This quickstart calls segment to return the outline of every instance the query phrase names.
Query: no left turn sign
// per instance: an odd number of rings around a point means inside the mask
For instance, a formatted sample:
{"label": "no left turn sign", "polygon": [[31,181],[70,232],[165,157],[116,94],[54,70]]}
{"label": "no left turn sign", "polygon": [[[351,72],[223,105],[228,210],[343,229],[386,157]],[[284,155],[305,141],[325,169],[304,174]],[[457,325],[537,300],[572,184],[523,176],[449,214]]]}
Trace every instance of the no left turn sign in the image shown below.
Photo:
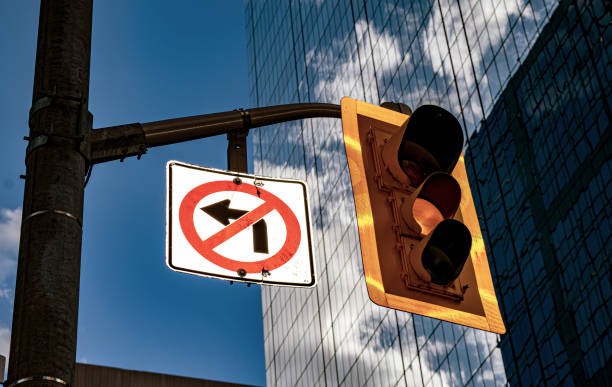
{"label": "no left turn sign", "polygon": [[314,264],[311,247],[309,210],[305,183],[297,180],[275,179],[207,168],[171,161],[167,165],[167,241],[166,263],[173,270],[210,277],[272,285],[301,286],[315,286]]}

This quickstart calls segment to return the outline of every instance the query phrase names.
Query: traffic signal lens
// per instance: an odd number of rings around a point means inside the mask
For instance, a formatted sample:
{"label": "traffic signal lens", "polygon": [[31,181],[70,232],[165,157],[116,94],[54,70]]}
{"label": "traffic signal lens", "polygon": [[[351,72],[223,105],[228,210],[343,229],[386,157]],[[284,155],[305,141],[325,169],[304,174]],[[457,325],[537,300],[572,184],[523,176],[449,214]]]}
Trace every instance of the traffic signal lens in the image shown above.
{"label": "traffic signal lens", "polygon": [[470,252],[472,239],[469,231],[465,225],[458,221],[453,219],[446,219],[439,223],[433,232],[421,255],[423,267],[431,276],[433,283],[445,286],[457,278],[461,272]]}
{"label": "traffic signal lens", "polygon": [[402,205],[401,210],[404,220],[412,231],[422,235],[428,235],[444,219],[448,219],[453,217],[459,207],[461,199],[461,190],[459,185],[455,179],[450,175],[444,172],[435,172],[425,179]]}
{"label": "traffic signal lens", "polygon": [[[400,165],[404,171],[411,179],[411,185],[416,186],[420,184],[428,174],[437,171],[451,172],[457,162],[463,146],[463,135],[461,127],[457,120],[451,113],[440,107],[432,105],[423,105],[416,109],[410,117],[399,148],[398,159]],[[416,180],[412,181],[413,175]]]}
{"label": "traffic signal lens", "polygon": [[429,174],[441,170],[438,160],[425,148],[413,142],[403,142],[399,151],[398,154],[400,165],[402,169],[410,179],[410,185],[417,186],[421,184]]}
{"label": "traffic signal lens", "polygon": [[440,211],[435,205],[428,201],[420,198],[416,198],[412,210],[413,218],[421,228],[421,234],[426,235],[432,232],[435,228],[444,218],[444,217]]}
{"label": "traffic signal lens", "polygon": [[418,191],[417,197],[425,200],[433,204],[440,211],[444,219],[453,217],[459,206],[461,198],[461,190],[459,184],[451,175],[441,172],[432,174],[423,184]]}
{"label": "traffic signal lens", "polygon": [[430,274],[432,279],[431,282],[440,285],[446,285],[451,281],[455,270],[451,260],[445,252],[445,251],[435,246],[428,246],[423,250],[423,264],[425,268]]}

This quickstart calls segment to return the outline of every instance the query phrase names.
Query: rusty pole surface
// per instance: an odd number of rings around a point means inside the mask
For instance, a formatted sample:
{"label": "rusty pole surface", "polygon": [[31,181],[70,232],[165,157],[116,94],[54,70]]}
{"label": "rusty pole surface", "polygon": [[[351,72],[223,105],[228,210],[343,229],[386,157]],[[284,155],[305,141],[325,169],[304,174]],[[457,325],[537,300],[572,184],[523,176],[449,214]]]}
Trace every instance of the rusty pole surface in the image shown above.
{"label": "rusty pole surface", "polygon": [[82,140],[89,131],[91,120],[87,107],[90,68],[92,0],[41,0],[30,128],[29,143],[26,153],[26,172],[21,233],[15,295],[8,376],[5,386],[60,386],[72,383],[76,357],[76,350],[82,229],[84,178],[87,167],[87,151]]}

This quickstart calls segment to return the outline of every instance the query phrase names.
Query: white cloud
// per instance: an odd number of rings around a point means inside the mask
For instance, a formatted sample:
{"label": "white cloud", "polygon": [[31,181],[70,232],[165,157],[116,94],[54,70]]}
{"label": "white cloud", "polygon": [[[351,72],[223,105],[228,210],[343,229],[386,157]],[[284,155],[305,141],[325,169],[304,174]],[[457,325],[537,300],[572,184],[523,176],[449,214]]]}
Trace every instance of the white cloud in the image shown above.
{"label": "white cloud", "polygon": [[[8,365],[8,356],[10,347],[10,343],[11,331],[7,328],[3,326],[0,325],[0,355],[1,355],[7,358],[5,367],[9,366]],[[4,375],[0,375],[0,379],[4,377]],[[5,370],[6,372],[6,367]]]}
{"label": "white cloud", "polygon": [[15,275],[17,260],[17,254],[19,242],[21,218],[22,212],[21,208],[11,209],[0,209],[0,292],[0,298],[6,297],[8,289],[5,287],[4,280]]}
{"label": "white cloud", "polygon": [[[354,39],[349,39],[349,47],[344,47],[344,37],[333,40],[329,47],[325,51],[317,47],[312,49],[307,53],[306,58],[309,67],[320,77],[315,86],[315,99],[322,102],[327,101],[334,103],[339,103],[340,99],[345,96],[360,97],[362,88],[362,71],[368,73],[375,70],[368,68],[361,69],[359,55],[363,58],[368,57],[368,51],[372,49],[376,64],[375,72],[379,78],[385,73],[395,71],[403,59],[397,39],[385,32],[381,32],[370,22],[360,19],[355,23],[354,28],[359,44],[354,43]],[[365,94],[367,102],[377,103],[377,97],[376,82],[372,83],[366,86]],[[350,53],[337,62],[339,52],[345,52]]]}
{"label": "white cloud", "polygon": [[[5,299],[12,303],[12,288],[13,284],[7,284],[7,279],[14,277],[16,272],[18,247],[19,243],[21,218],[22,212],[21,208],[11,209],[0,209],[0,299]],[[8,364],[8,356],[10,345],[11,330],[0,323],[0,355],[7,357],[7,366]],[[0,375],[1,379],[5,375]]]}
{"label": "white cloud", "polygon": [[[518,17],[525,6],[523,1],[507,2],[495,5],[493,0],[484,0],[475,6],[475,10],[472,14],[473,18],[468,20],[465,24],[467,36],[477,36],[484,29],[488,32],[480,37],[481,51],[472,49],[477,42],[472,41],[468,43],[463,39],[458,39],[456,52],[471,53],[478,74],[482,68],[482,58],[478,55],[482,52],[491,51],[500,46],[508,35],[511,19]],[[450,61],[441,62],[444,54],[440,55],[435,51],[430,49],[428,40],[424,39],[424,52],[430,60],[434,70],[443,76],[446,69],[446,74],[453,74]],[[444,34],[444,30],[440,28],[442,18],[438,7],[432,7],[433,12],[426,24],[426,36],[432,39],[445,40],[444,36],[439,37],[435,34]],[[462,25],[459,13],[455,11],[452,20],[444,20],[445,24]],[[530,8],[523,13],[523,17],[533,17]],[[465,0],[462,3],[462,9],[470,9],[469,3]],[[474,85],[473,77],[468,85],[471,89]],[[454,57],[455,61],[459,59]]]}
{"label": "white cloud", "polygon": [[[468,43],[462,36],[455,40],[454,36],[450,36],[449,40],[455,43],[451,52],[453,63],[447,58],[443,61],[447,53],[430,48],[437,46],[432,42],[445,40],[445,30],[440,27],[442,20],[439,7],[433,7],[422,38],[424,53],[431,63],[433,70],[443,78],[453,73],[453,64],[456,71],[455,76],[459,84],[462,103],[466,103],[470,91],[475,89],[477,81],[486,113],[492,107],[496,97],[512,74],[505,65],[490,66],[496,59],[495,55],[504,44],[509,46],[501,53],[511,66],[510,71],[515,70],[517,61],[522,60],[529,49],[529,45],[522,34],[515,34],[509,40],[511,26],[518,18],[522,18],[521,26],[526,24],[528,40],[533,41],[538,32],[534,21],[543,22],[546,17],[546,9],[542,8],[534,13],[531,5],[524,0],[501,2],[490,0],[482,0],[472,7],[467,0],[462,0],[461,7],[464,11],[472,9],[471,16],[462,22],[459,12],[447,13],[444,21],[447,32],[454,30],[449,26],[455,26],[456,34],[464,34],[460,27],[464,25],[466,35],[471,39]],[[468,52],[474,65],[475,79],[472,71],[460,71],[461,61]],[[473,99],[469,108],[480,117],[481,110],[479,104]],[[510,46],[508,42],[515,44],[519,54]],[[477,41],[473,38],[478,36]]]}
{"label": "white cloud", "polygon": [[4,209],[0,209],[0,249],[5,250],[16,250],[18,246],[20,234],[20,227],[22,212],[21,208],[11,209],[2,208]]}

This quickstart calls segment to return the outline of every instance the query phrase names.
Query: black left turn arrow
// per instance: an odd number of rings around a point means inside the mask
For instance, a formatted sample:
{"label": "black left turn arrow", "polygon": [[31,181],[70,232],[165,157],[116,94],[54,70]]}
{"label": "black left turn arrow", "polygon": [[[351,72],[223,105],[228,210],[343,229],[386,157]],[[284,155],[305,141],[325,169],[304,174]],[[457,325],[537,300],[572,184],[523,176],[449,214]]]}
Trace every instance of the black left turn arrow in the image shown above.
{"label": "black left turn arrow", "polygon": [[[225,226],[230,224],[230,219],[237,219],[249,212],[248,211],[235,209],[229,207],[230,199],[226,199],[209,205],[200,209]],[[268,245],[267,226],[264,220],[262,219],[253,224],[253,248],[254,252],[263,253],[268,253]]]}

